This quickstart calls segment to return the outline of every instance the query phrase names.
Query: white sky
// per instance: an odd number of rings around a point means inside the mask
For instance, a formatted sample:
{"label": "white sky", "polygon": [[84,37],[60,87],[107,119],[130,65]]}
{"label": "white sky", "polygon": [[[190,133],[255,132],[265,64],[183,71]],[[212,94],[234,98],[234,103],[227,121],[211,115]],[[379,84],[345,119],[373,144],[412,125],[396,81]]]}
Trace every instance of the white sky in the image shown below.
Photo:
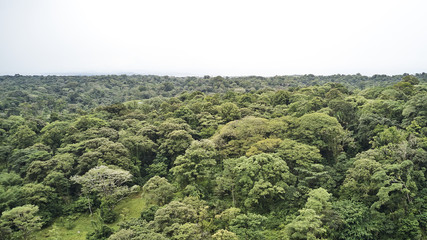
{"label": "white sky", "polygon": [[305,0],[282,1],[216,0],[161,0],[143,1],[119,0],[115,1],[99,0],[0,0],[0,74],[90,74],[133,73],[169,75],[259,75],[320,74],[324,75],[339,73],[347,74],[358,73],[369,75],[376,74],[393,74],[427,72],[427,0]]}

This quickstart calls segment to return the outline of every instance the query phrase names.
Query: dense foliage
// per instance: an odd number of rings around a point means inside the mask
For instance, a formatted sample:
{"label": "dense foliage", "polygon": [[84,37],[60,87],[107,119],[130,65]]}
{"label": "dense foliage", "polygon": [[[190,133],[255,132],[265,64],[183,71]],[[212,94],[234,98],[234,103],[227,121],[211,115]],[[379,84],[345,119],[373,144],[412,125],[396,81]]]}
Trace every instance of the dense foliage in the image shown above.
{"label": "dense foliage", "polygon": [[[365,77],[360,75],[260,77],[224,78],[220,77],[184,78],[149,76],[95,76],[89,77],[31,76],[2,76],[0,82],[4,93],[0,98],[0,213],[0,236],[6,239],[29,239],[34,232],[52,224],[57,219],[67,219],[78,214],[98,214],[100,221],[86,239],[427,239],[427,221],[427,74]],[[150,205],[141,212],[141,218],[120,222],[120,229],[114,229],[103,224],[119,221],[114,209],[120,201],[136,191]]]}
{"label": "dense foliage", "polygon": [[[266,88],[275,90],[320,85],[327,83],[339,83],[350,89],[363,89],[375,86],[385,87],[399,82],[404,75],[389,76],[385,75],[363,76],[359,74],[353,75],[339,75],[325,76],[305,75],[265,77],[254,76],[246,77],[223,77],[219,76],[213,77],[208,76],[200,77],[183,77],[140,75],[115,75],[93,76],[23,76],[18,74],[13,76],[0,76],[0,84],[2,91],[0,98],[0,113],[7,116],[16,115],[30,116],[31,115],[54,114],[54,118],[59,113],[74,113],[94,108],[102,105],[104,106],[131,100],[147,99],[155,97],[173,97],[184,92],[200,91],[206,94],[211,93],[224,93],[228,91],[244,92],[261,90]],[[415,74],[421,82],[427,82],[427,73]],[[393,91],[386,94],[394,94]]]}

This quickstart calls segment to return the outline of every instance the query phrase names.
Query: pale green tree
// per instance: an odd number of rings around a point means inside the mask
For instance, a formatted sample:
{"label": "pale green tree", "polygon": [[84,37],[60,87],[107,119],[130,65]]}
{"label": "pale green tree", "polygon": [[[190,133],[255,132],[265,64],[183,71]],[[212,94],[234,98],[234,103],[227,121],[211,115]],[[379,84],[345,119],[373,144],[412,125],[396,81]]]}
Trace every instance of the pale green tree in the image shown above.
{"label": "pale green tree", "polygon": [[212,235],[212,238],[215,240],[238,240],[238,238],[236,234],[232,232],[228,231],[224,229],[221,229],[216,232],[216,233]]}
{"label": "pale green tree", "polygon": [[[87,173],[82,176],[74,176],[70,179],[82,186],[82,193],[87,196],[91,193],[95,193],[105,200],[112,203],[109,208],[113,208],[115,204],[121,199],[127,195],[131,190],[127,186],[123,186],[124,183],[128,182],[132,179],[132,175],[127,171],[123,170],[119,168],[115,168],[101,165],[91,169]],[[89,208],[92,213],[90,205],[89,204]],[[88,203],[90,204],[89,200]]]}

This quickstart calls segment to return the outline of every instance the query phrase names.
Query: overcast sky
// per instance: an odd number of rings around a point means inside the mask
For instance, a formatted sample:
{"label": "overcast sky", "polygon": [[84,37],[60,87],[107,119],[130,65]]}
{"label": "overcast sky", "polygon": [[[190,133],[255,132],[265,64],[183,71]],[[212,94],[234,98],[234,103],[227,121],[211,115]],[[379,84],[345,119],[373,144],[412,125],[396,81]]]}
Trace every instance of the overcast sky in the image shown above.
{"label": "overcast sky", "polygon": [[160,0],[144,1],[118,0],[114,1],[102,0],[0,0],[0,75],[11,74],[107,74],[133,73],[169,75],[265,75],[315,74],[326,75],[338,73],[347,74],[359,73],[367,75],[413,73],[427,72],[427,0],[301,0],[283,1],[215,0],[211,1],[199,0]]}

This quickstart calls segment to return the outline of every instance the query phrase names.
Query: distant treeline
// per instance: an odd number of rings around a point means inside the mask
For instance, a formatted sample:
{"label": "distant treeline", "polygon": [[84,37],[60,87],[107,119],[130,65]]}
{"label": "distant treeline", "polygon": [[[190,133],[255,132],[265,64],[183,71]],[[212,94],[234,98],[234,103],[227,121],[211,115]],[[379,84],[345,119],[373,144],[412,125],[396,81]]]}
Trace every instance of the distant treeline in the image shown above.
{"label": "distant treeline", "polygon": [[[298,76],[285,76],[263,77],[258,76],[236,77],[207,76],[201,77],[180,77],[145,75],[111,75],[89,76],[25,76],[17,74],[13,76],[0,76],[0,87],[2,91],[0,98],[0,113],[3,117],[13,115],[41,115],[54,113],[72,113],[90,109],[98,106],[140,99],[147,99],[155,97],[172,97],[185,92],[199,91],[207,94],[212,93],[225,93],[229,91],[238,92],[252,92],[262,89],[286,89],[290,90],[302,87],[322,85],[326,83],[339,83],[351,90],[388,86],[398,82],[407,74],[390,76],[384,75],[363,76],[359,74],[349,75],[316,76],[311,74]],[[427,82],[427,73],[415,74],[421,83]]]}

